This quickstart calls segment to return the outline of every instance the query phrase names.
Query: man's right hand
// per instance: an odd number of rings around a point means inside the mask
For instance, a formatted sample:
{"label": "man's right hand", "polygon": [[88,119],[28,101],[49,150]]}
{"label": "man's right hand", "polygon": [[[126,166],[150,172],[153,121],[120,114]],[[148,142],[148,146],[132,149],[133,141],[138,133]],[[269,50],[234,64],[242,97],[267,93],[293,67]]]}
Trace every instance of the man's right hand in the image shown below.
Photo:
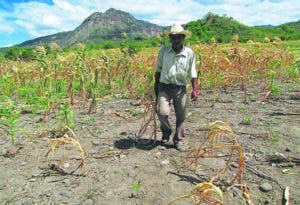
{"label": "man's right hand", "polygon": [[158,83],[155,83],[154,87],[154,91],[156,98],[158,95],[159,86]]}
{"label": "man's right hand", "polygon": [[154,91],[156,98],[158,96],[159,88],[159,81],[161,73],[160,72],[156,72],[155,74],[155,78]]}

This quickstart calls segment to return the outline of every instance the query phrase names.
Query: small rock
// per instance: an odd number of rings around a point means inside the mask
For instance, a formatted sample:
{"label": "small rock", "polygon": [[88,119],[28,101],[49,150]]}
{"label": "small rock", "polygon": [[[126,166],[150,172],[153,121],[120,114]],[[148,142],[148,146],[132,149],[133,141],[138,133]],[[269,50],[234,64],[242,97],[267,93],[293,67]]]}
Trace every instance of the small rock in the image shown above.
{"label": "small rock", "polygon": [[77,155],[72,155],[68,158],[72,159],[79,160],[83,159],[80,157],[82,156]]}
{"label": "small rock", "polygon": [[60,192],[59,194],[67,198],[70,198],[71,196],[72,195],[68,192],[62,191],[64,192]]}
{"label": "small rock", "polygon": [[242,197],[243,196],[243,192],[239,189],[235,187],[233,187],[232,190],[233,196],[236,197]]}
{"label": "small rock", "polygon": [[245,160],[248,161],[252,160],[253,156],[253,153],[244,153]]}
{"label": "small rock", "polygon": [[290,95],[290,99],[293,100],[300,100],[300,92],[297,93],[293,95]]}
{"label": "small rock", "polygon": [[5,149],[1,149],[0,147],[0,156],[4,156],[6,154],[6,150]]}
{"label": "small rock", "polygon": [[50,197],[52,194],[50,190],[47,190],[42,193],[47,197]]}
{"label": "small rock", "polygon": [[31,178],[27,181],[31,182],[35,182],[37,180],[35,178]]}
{"label": "small rock", "polygon": [[161,150],[165,150],[168,149],[164,146],[158,146],[158,149]]}
{"label": "small rock", "polygon": [[26,162],[22,162],[21,165],[22,166],[26,165],[27,163]]}
{"label": "small rock", "polygon": [[120,154],[119,156],[120,160],[123,160],[127,158],[128,157],[124,154]]}
{"label": "small rock", "polygon": [[259,187],[260,191],[264,192],[268,192],[272,190],[273,189],[272,185],[266,182],[266,183],[261,184]]}
{"label": "small rock", "polygon": [[101,141],[100,143],[100,140],[92,140],[92,144],[95,145],[100,145]]}
{"label": "small rock", "polygon": [[36,170],[32,172],[31,176],[32,178],[40,176],[40,172],[37,171],[39,170]]}
{"label": "small rock", "polygon": [[32,110],[28,108],[21,108],[21,114],[28,114],[32,113]]}
{"label": "small rock", "polygon": [[285,155],[284,154],[279,152],[275,152],[275,155],[279,157],[285,158]]}
{"label": "small rock", "polygon": [[239,166],[238,163],[234,162],[230,163],[230,166],[236,168],[240,167]]}
{"label": "small rock", "polygon": [[69,168],[70,166],[70,164],[68,163],[64,163],[63,166],[63,168]]}
{"label": "small rock", "polygon": [[285,150],[286,152],[290,152],[292,151],[288,148],[286,148]]}
{"label": "small rock", "polygon": [[71,180],[69,179],[65,179],[61,182],[68,185],[71,184]]}
{"label": "small rock", "polygon": [[140,106],[142,104],[141,100],[137,100],[139,101],[131,102],[129,103],[133,106]]}
{"label": "small rock", "polygon": [[136,175],[136,173],[132,170],[128,172],[128,176],[132,178],[134,178]]}
{"label": "small rock", "polygon": [[166,160],[161,161],[160,164],[161,166],[168,165],[169,164],[169,160],[166,159]]}
{"label": "small rock", "polygon": [[159,151],[155,153],[154,156],[156,158],[160,158],[162,153]]}

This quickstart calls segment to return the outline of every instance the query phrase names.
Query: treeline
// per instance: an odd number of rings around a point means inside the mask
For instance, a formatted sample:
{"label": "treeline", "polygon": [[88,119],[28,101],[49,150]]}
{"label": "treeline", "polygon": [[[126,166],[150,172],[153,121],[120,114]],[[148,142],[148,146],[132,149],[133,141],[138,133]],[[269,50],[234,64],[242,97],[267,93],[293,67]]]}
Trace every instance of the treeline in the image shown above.
{"label": "treeline", "polygon": [[246,42],[250,40],[255,41],[263,41],[266,37],[272,40],[276,38],[280,38],[282,40],[296,40],[300,39],[300,21],[296,22],[288,23],[280,25],[275,27],[271,26],[267,26],[251,27],[244,25],[230,17],[225,16],[220,16],[212,13],[208,13],[204,18],[199,20],[190,22],[186,24],[186,28],[191,31],[193,35],[190,41],[193,42],[200,42],[205,43],[210,41],[214,37],[218,43],[227,43],[231,41],[233,36],[238,35],[240,42]]}
{"label": "treeline", "polygon": [[[86,45],[86,52],[91,51],[91,52],[96,49],[102,49],[123,48],[127,48],[131,53],[135,53],[139,52],[142,48],[152,47],[156,47],[167,43],[167,40],[168,41],[166,37],[158,37],[160,38],[130,39],[124,39],[120,41],[115,41],[109,40],[101,42],[103,43],[97,44],[90,44]],[[36,58],[35,47],[24,47],[14,46],[9,48],[8,48],[0,54],[0,60],[2,59],[19,60],[28,61],[37,59]],[[73,51],[79,48],[77,47],[79,46],[75,45],[70,47],[60,48],[60,51],[63,52]],[[44,45],[45,51],[46,51],[46,55],[51,54],[52,50],[51,48],[51,44],[49,45]]]}

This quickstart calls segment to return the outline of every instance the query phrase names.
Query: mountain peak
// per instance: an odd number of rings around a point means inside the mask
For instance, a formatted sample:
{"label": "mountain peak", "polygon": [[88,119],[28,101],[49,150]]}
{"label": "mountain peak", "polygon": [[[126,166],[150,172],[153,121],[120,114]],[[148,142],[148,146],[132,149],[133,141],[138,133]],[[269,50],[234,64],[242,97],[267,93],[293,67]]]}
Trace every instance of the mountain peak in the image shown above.
{"label": "mountain peak", "polygon": [[112,8],[110,8],[103,13],[125,13],[128,14],[126,12]]}
{"label": "mountain peak", "polygon": [[163,27],[144,21],[136,19],[130,14],[126,12],[112,8],[111,8],[103,12],[94,12],[81,23],[75,30],[57,35],[53,35],[39,38],[40,39],[25,42],[21,45],[32,45],[44,42],[44,43],[48,43],[54,41],[62,46],[66,46],[73,45],[79,42],[88,43],[100,43],[106,40],[119,40],[123,38],[121,34],[126,33],[128,38],[134,39],[137,38],[144,38],[149,37],[156,36],[163,31]]}

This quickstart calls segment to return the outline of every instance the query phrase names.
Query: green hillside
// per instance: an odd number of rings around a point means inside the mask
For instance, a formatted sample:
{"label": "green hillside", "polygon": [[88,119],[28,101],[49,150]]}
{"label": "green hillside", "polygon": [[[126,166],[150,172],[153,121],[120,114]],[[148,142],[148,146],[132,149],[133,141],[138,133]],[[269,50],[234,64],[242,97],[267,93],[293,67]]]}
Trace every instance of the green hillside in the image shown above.
{"label": "green hillside", "polygon": [[296,22],[289,23],[283,24],[279,26],[274,27],[270,26],[261,26],[253,27],[247,26],[235,20],[231,17],[224,16],[220,16],[212,13],[208,13],[204,18],[199,20],[190,22],[186,24],[187,29],[193,33],[193,36],[190,41],[193,42],[209,42],[213,36],[217,42],[224,43],[230,42],[234,35],[238,35],[241,42],[245,42],[249,40],[258,41],[263,41],[265,37],[272,39],[278,37],[284,40],[295,40],[300,39],[300,21]]}

